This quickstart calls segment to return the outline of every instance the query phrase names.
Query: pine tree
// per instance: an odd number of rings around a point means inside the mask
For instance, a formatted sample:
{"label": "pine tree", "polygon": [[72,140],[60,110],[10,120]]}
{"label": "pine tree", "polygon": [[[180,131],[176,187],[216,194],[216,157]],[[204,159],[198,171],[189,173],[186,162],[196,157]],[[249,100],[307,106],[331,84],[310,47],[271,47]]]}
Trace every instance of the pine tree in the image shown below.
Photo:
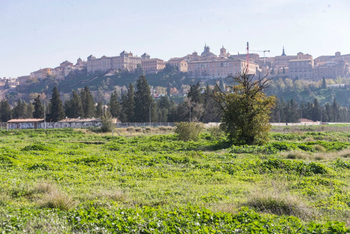
{"label": "pine tree", "polygon": [[13,111],[12,115],[14,119],[16,119],[25,118],[26,106],[25,102],[24,102],[20,99],[19,99],[16,106],[13,108],[12,113]]}
{"label": "pine tree", "polygon": [[81,99],[79,95],[76,91],[72,91],[72,98],[69,100],[65,102],[65,110],[66,116],[70,118],[74,118],[83,117],[84,115]]}
{"label": "pine tree", "polygon": [[64,119],[65,115],[63,105],[61,100],[60,99],[60,95],[56,86],[52,89],[52,97],[50,100],[50,105],[51,103],[50,110],[50,120],[54,122],[58,122],[60,120]]}
{"label": "pine tree", "polygon": [[202,87],[201,89],[199,81],[196,85],[192,85],[190,86],[190,90],[187,96],[187,97],[192,100],[190,101],[198,104],[202,104],[204,103],[204,99],[202,93]]}
{"label": "pine tree", "polygon": [[34,107],[32,103],[29,102],[27,105],[26,114],[25,118],[33,118]]}
{"label": "pine tree", "polygon": [[103,105],[102,101],[99,101],[96,107],[96,112],[95,117],[100,118],[98,117],[102,117],[103,113]]}
{"label": "pine tree", "polygon": [[37,98],[34,99],[34,109],[33,118],[44,118],[44,109],[41,103],[40,99],[40,95],[38,95]]}
{"label": "pine tree", "polygon": [[80,95],[85,119],[86,118],[90,118],[94,116],[95,114],[95,105],[94,100],[88,87],[86,85],[85,88],[81,90]]}
{"label": "pine tree", "polygon": [[124,93],[122,96],[121,107],[121,111],[119,117],[121,122],[123,122],[123,123],[128,121],[127,113],[128,105],[128,99],[126,95]]}
{"label": "pine tree", "polygon": [[322,89],[326,89],[327,87],[325,77],[323,77],[322,82],[321,90]]}
{"label": "pine tree", "polygon": [[120,104],[118,100],[118,96],[116,90],[114,90],[111,94],[111,96],[109,104],[109,109],[111,114],[113,118],[118,118],[120,114],[121,108]]}
{"label": "pine tree", "polygon": [[320,121],[321,119],[321,108],[317,99],[315,97],[314,102],[314,103],[312,111],[312,120],[315,121]]}
{"label": "pine tree", "polygon": [[151,120],[149,118],[150,114],[150,110],[151,112],[152,121],[156,119],[156,109],[150,92],[150,88],[147,81],[145,76],[140,76],[136,84],[137,90],[135,93],[135,105],[134,118],[135,122],[147,122]]}
{"label": "pine tree", "polygon": [[255,80],[254,82],[254,76],[247,73],[247,69],[244,72],[233,78],[232,85],[228,85],[229,92],[222,91],[215,95],[215,99],[222,109],[222,122],[220,127],[225,131],[232,143],[240,145],[263,144],[269,140],[269,131],[271,126],[269,123],[271,107],[274,107],[275,101],[275,97],[271,96],[268,97],[264,92],[267,88],[270,81],[269,79]]}
{"label": "pine tree", "polygon": [[127,102],[125,104],[127,105],[124,105],[123,110],[125,113],[127,117],[127,122],[131,122],[135,121],[134,112],[135,104],[134,95],[134,87],[132,83],[130,83],[129,86],[127,94]]}
{"label": "pine tree", "polygon": [[11,119],[11,111],[10,106],[7,100],[5,99],[0,102],[0,114],[1,122],[6,122]]}

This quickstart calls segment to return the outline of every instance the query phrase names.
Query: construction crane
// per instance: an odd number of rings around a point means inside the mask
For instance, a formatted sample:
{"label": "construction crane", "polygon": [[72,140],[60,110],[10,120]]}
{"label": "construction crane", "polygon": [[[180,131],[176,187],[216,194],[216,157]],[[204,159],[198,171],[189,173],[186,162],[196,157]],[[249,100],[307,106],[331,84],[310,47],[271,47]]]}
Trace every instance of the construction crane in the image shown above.
{"label": "construction crane", "polygon": [[265,67],[266,59],[265,54],[266,52],[270,53],[270,50],[250,50],[253,52],[262,52],[264,55],[264,65]]}

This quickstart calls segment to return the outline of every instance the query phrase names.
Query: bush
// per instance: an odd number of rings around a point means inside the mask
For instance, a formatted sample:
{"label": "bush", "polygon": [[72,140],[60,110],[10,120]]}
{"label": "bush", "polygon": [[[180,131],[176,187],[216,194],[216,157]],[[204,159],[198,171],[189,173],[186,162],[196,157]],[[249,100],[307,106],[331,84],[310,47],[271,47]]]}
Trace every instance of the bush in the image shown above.
{"label": "bush", "polygon": [[113,122],[111,118],[108,115],[104,115],[101,119],[101,125],[102,123],[101,130],[103,132],[111,132],[113,127]]}
{"label": "bush", "polygon": [[212,139],[217,140],[225,136],[224,131],[221,130],[220,127],[216,126],[212,126],[214,127],[209,127],[207,130],[209,133]]}
{"label": "bush", "polygon": [[191,122],[181,122],[176,124],[175,133],[178,134],[178,139],[183,141],[187,141],[191,140],[195,141],[198,139],[199,135],[203,128],[203,124],[199,123]]}

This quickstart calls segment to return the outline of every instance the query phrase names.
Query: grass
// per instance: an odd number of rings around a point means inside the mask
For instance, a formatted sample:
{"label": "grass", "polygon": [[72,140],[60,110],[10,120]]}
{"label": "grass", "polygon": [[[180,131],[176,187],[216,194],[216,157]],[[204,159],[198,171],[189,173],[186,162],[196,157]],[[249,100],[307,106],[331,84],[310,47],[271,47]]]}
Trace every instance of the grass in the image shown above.
{"label": "grass", "polygon": [[229,146],[220,132],[215,129],[210,129],[200,135],[198,141],[179,141],[171,129],[163,128],[149,130],[133,128],[132,137],[127,129],[121,130],[119,135],[115,133],[98,133],[88,130],[31,130],[0,132],[0,214],[0,232],[97,233],[108,233],[112,232],[127,233],[153,233],[157,231],[165,233],[202,233],[207,231],[229,233],[239,229],[242,233],[255,232],[297,233],[302,230],[306,233],[313,232],[344,232],[348,231],[345,225],[350,219],[350,207],[348,203],[350,196],[350,150],[349,133],[340,131],[329,131],[271,132],[271,143],[264,146]]}

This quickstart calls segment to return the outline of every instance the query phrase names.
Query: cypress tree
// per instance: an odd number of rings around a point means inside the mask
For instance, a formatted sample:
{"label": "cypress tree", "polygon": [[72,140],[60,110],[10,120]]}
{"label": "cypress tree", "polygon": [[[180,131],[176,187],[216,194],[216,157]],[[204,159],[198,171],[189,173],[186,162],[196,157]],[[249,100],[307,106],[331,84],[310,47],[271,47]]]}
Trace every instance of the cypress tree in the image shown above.
{"label": "cypress tree", "polygon": [[126,95],[124,94],[122,95],[121,108],[121,112],[119,116],[120,120],[123,122],[127,122],[128,120],[127,114],[128,104],[128,99]]}
{"label": "cypress tree", "polygon": [[32,103],[29,102],[27,105],[26,114],[26,118],[33,118],[34,107]]}
{"label": "cypress tree", "polygon": [[131,122],[135,121],[134,110],[135,105],[134,94],[134,87],[132,83],[130,83],[129,86],[127,96],[127,102],[125,106],[124,105],[124,110],[127,117],[127,120],[125,121]]}
{"label": "cypress tree", "polygon": [[121,109],[121,108],[120,104],[118,100],[118,96],[116,90],[114,90],[111,94],[110,102],[109,105],[109,109],[112,116],[112,117],[116,118],[119,117]]}
{"label": "cypress tree", "polygon": [[98,119],[98,117],[102,117],[103,113],[103,105],[102,101],[99,101],[96,107],[96,114],[95,115]]}
{"label": "cypress tree", "polygon": [[37,98],[34,99],[34,109],[33,118],[44,118],[44,109],[41,103],[40,99],[40,95],[38,95]]}
{"label": "cypress tree", "polygon": [[51,103],[50,110],[50,120],[54,122],[58,122],[58,121],[63,119],[65,116],[63,105],[61,100],[60,99],[60,95],[56,86],[55,86],[52,91],[52,97],[50,100],[50,105]]}
{"label": "cypress tree", "polygon": [[323,76],[321,89],[326,89],[327,87],[325,78]]}
{"label": "cypress tree", "polygon": [[11,111],[10,106],[7,100],[5,99],[0,102],[0,114],[1,122],[6,122],[11,119]]}
{"label": "cypress tree", "polygon": [[70,118],[74,118],[83,117],[84,115],[81,98],[80,98],[79,94],[75,91],[72,91],[72,97],[70,100],[66,101],[65,106],[66,116],[68,116]]}
{"label": "cypress tree", "polygon": [[20,99],[19,99],[16,106],[12,109],[13,113],[12,115],[14,119],[16,119],[25,118],[26,106],[26,104]]}
{"label": "cypress tree", "polygon": [[81,89],[80,95],[85,119],[86,118],[90,118],[94,116],[95,115],[95,111],[94,100],[88,87],[86,85],[85,87],[82,91]]}
{"label": "cypress tree", "polygon": [[151,114],[152,120],[156,120],[156,109],[150,92],[150,88],[146,79],[146,77],[141,75],[137,81],[137,90],[135,93],[135,111],[134,118],[135,122],[146,122],[150,121],[149,116],[149,112],[151,107]]}

